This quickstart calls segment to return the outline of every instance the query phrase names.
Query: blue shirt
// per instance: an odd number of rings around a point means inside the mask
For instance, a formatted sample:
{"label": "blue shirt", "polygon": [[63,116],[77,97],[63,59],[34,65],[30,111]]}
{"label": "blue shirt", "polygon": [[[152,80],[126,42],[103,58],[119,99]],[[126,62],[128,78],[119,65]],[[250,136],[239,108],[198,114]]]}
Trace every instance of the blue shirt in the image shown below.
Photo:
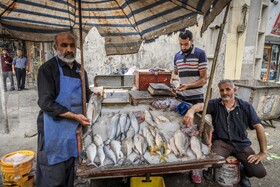
{"label": "blue shirt", "polygon": [[17,57],[15,59],[14,57],[13,63],[15,66],[15,68],[22,68],[20,69],[25,68],[26,68],[27,64],[27,58],[25,57],[20,57],[22,58]]}
{"label": "blue shirt", "polygon": [[[199,70],[206,69],[207,69],[207,58],[204,50],[198,48],[193,46],[193,48],[191,52],[187,54],[183,53],[184,52],[180,51],[175,55],[174,60],[174,70],[178,70],[180,81],[181,84],[185,84],[192,83],[197,81],[201,78],[200,75]],[[186,100],[190,100],[203,99],[204,90],[202,86],[200,87],[187,89],[187,90],[177,93],[179,94],[181,98],[185,98]]]}
{"label": "blue shirt", "polygon": [[248,135],[246,130],[249,126],[249,128],[254,129],[254,125],[261,123],[260,119],[257,115],[252,105],[249,103],[238,98],[236,98],[236,103],[234,108],[228,111],[226,107],[223,104],[221,99],[215,99],[209,100],[207,109],[207,113],[212,115],[212,122],[214,130],[212,139],[215,140],[220,139],[227,143],[231,144],[239,151],[246,147],[251,145],[251,141],[249,140]]}

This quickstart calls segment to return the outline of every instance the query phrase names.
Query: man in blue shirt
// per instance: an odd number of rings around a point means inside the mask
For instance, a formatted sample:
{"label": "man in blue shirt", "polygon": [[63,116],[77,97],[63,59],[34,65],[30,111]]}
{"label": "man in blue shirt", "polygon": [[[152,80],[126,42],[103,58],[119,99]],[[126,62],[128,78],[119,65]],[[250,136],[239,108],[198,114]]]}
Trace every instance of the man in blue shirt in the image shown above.
{"label": "man in blue shirt", "polygon": [[17,50],[17,57],[13,60],[14,70],[14,71],[16,75],[18,91],[20,91],[26,89],[25,86],[26,72],[28,72],[28,63],[27,58],[23,56],[22,50]]}
{"label": "man in blue shirt", "polygon": [[[264,129],[259,118],[251,104],[234,96],[236,89],[233,82],[230,80],[223,80],[218,83],[221,97],[222,98],[209,100],[207,109],[207,113],[211,114],[213,127],[214,128],[212,140],[212,152],[216,153],[226,158],[231,155],[236,157],[242,164],[244,168],[241,172],[241,186],[251,186],[249,179],[246,177],[253,177],[262,178],[266,176],[267,172],[261,162],[267,155],[267,142]],[[195,113],[203,110],[204,104],[202,103],[198,103],[190,108],[184,117],[185,124],[193,125],[193,118]],[[256,154],[251,147],[251,142],[248,138],[246,128],[256,129],[256,133],[260,148],[260,152]]]}

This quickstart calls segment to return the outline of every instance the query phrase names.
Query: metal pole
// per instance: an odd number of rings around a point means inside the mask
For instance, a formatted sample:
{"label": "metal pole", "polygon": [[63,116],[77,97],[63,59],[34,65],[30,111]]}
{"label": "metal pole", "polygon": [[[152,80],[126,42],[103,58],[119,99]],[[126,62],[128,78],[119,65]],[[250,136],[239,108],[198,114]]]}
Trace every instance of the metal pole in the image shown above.
{"label": "metal pole", "polygon": [[[201,136],[204,132],[205,128],[205,119],[206,111],[208,106],[208,102],[210,98],[211,87],[212,85],[214,74],[216,66],[219,53],[221,41],[222,39],[224,29],[226,22],[227,17],[230,5],[230,3],[229,3],[226,8],[226,9],[223,21],[221,25],[220,29],[216,46],[215,51],[213,62],[212,64],[210,76],[207,88],[206,97],[204,104],[204,106],[202,116],[202,120],[200,128],[200,134]],[[206,144],[211,145],[211,138],[208,143]]]}
{"label": "metal pole", "polygon": [[[7,109],[7,105],[5,96],[4,87],[3,81],[1,80],[0,83],[0,93],[1,105],[3,113],[4,125],[5,133],[9,134],[7,133],[11,132],[9,130],[8,120]],[[0,72],[0,76],[2,80],[3,75],[2,70],[2,64],[0,64],[1,69]]]}
{"label": "metal pole", "polygon": [[[79,33],[80,45],[81,65],[81,73],[80,73],[82,85],[82,103],[83,115],[87,116],[86,115],[86,96],[85,79],[84,63],[83,52],[83,44],[82,27],[82,21],[81,0],[78,0],[79,16]],[[78,141],[78,146],[79,156],[82,151],[82,135],[83,129],[81,125],[78,129],[77,139]],[[81,159],[78,160],[81,162]]]}

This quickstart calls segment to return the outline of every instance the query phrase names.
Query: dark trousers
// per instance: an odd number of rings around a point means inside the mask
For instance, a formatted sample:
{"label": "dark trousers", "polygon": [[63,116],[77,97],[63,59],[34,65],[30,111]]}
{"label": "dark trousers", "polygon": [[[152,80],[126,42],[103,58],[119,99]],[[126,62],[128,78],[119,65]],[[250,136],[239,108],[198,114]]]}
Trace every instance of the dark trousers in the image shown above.
{"label": "dark trousers", "polygon": [[7,79],[9,76],[9,78],[11,85],[11,89],[14,89],[14,82],[13,75],[12,71],[7,71],[9,72],[2,72],[3,74],[3,78],[4,88],[6,92],[7,90]]}
{"label": "dark trousers", "polygon": [[226,143],[221,140],[215,140],[212,145],[212,152],[222,156],[225,158],[226,158],[231,155],[237,158],[244,166],[245,172],[247,177],[253,177],[262,178],[266,176],[267,174],[266,170],[261,162],[260,162],[257,164],[248,162],[247,159],[249,155],[255,154],[255,153],[251,147],[249,146],[240,151],[237,151],[233,145],[229,144]]}
{"label": "dark trousers", "polygon": [[26,69],[24,68],[16,68],[16,72],[17,84],[18,89],[24,89],[25,87],[26,71]]}
{"label": "dark trousers", "polygon": [[37,158],[36,179],[36,186],[39,187],[72,187],[74,186],[75,170],[74,165],[75,167],[75,158],[73,157],[64,162],[53,165],[48,165],[47,157],[45,152],[44,151],[44,136],[42,133],[38,133],[38,141]]}

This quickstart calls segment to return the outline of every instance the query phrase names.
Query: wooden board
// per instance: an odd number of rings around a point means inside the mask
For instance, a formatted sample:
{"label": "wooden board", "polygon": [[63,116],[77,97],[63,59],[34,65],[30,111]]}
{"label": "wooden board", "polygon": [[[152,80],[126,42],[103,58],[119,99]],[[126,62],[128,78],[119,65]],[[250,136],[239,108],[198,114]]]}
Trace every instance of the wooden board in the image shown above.
{"label": "wooden board", "polygon": [[161,174],[176,173],[185,172],[189,170],[200,169],[206,169],[210,167],[214,167],[220,164],[225,163],[225,159],[218,155],[211,155],[204,159],[200,160],[180,162],[164,163],[153,165],[129,166],[122,166],[110,168],[94,168],[94,166],[88,166],[84,164],[78,165],[76,173],[77,176],[83,178],[88,178],[86,179],[93,178],[91,179],[105,178],[124,177],[144,175],[147,173],[152,174]]}

